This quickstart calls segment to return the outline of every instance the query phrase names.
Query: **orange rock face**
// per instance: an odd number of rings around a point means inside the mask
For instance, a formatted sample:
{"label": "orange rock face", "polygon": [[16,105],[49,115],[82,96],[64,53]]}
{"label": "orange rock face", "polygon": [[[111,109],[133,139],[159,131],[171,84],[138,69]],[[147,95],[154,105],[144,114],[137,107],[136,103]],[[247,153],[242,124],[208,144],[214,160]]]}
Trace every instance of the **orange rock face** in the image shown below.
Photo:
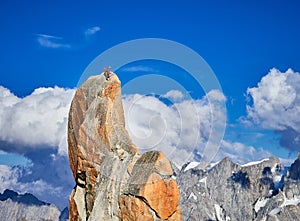
{"label": "orange rock face", "polygon": [[91,221],[102,220],[181,220],[181,211],[178,205],[180,197],[176,181],[172,179],[173,169],[168,159],[161,152],[155,151],[145,153],[141,155],[131,140],[125,128],[124,113],[122,103],[121,84],[117,76],[113,72],[108,82],[103,75],[92,76],[76,91],[70,109],[68,127],[68,144],[70,165],[76,184],[69,201],[70,205],[69,217],[71,221],[82,220],[87,220]]}
{"label": "orange rock face", "polygon": [[147,221],[151,221],[155,220],[153,215],[150,211],[148,206],[140,199],[133,196],[126,196],[122,195],[119,200],[119,203],[121,211],[121,220],[128,221],[141,221],[139,220]]}
{"label": "orange rock face", "polygon": [[176,209],[179,202],[180,196],[176,181],[172,179],[165,180],[161,178],[158,174],[152,173],[149,178],[146,184],[140,189],[139,195],[144,198],[151,208],[156,211],[157,215],[162,219],[166,219],[173,214]]}
{"label": "orange rock face", "polygon": [[70,197],[69,202],[69,210],[70,212],[69,217],[69,221],[75,221],[80,220],[79,218],[79,214],[77,208],[77,206],[75,202],[73,197]]}
{"label": "orange rock face", "polygon": [[182,219],[182,211],[180,207],[178,206],[176,210],[168,219],[168,221],[181,221]]}
{"label": "orange rock face", "polygon": [[[169,160],[165,157],[163,153],[156,151],[152,151],[143,154],[137,161],[134,166],[131,177],[129,178],[128,185],[128,193],[142,199],[156,214],[161,220],[166,220],[170,217],[176,212],[180,198],[179,190],[177,184],[175,180],[171,178],[173,171]],[[180,214],[176,216],[180,216]]]}

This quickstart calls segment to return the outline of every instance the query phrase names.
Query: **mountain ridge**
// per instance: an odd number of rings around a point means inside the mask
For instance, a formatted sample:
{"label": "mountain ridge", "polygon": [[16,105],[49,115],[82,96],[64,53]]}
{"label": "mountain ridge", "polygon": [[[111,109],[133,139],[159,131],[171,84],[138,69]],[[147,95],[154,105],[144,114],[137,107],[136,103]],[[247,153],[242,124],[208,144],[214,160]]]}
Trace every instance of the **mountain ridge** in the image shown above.
{"label": "mountain ridge", "polygon": [[259,161],[241,165],[232,162],[229,158],[225,158],[210,168],[204,169],[200,166],[195,166],[188,168],[190,163],[188,163],[182,167],[176,178],[179,185],[181,196],[180,204],[183,210],[183,220],[214,220],[218,221],[225,220],[261,220],[270,221],[274,220],[291,221],[290,217],[295,217],[294,221],[300,219],[300,209],[299,205],[300,199],[300,183],[297,175],[294,180],[296,173],[298,176],[300,158],[298,157],[292,165],[288,168],[282,166],[280,159],[273,157]]}
{"label": "mountain ridge", "polygon": [[37,206],[48,205],[49,207],[50,203],[48,203],[41,201],[36,197],[32,194],[31,193],[19,194],[16,192],[12,190],[7,189],[5,190],[4,191],[2,195],[0,192],[0,201],[4,201],[8,199],[10,199],[14,202],[21,203],[27,205],[33,205]]}
{"label": "mountain ridge", "polygon": [[[183,209],[183,220],[213,220],[217,221],[238,220],[259,220],[272,221],[278,219],[282,221],[295,220],[299,219],[300,187],[298,172],[299,170],[300,154],[298,157],[289,167],[282,166],[280,159],[273,157],[268,158],[258,161],[254,161],[243,164],[239,164],[232,162],[229,158],[225,158],[217,163],[213,163],[206,168],[202,168],[201,162],[189,162],[182,166],[180,170],[173,165],[175,177],[178,183],[181,197],[180,204]],[[225,185],[228,180],[229,184],[233,180],[233,185],[240,186],[243,190],[248,189],[249,183],[258,181],[259,179],[264,186],[268,185],[264,192],[265,194],[259,195],[247,205],[253,211],[246,215],[247,219],[242,219],[236,210],[235,217],[229,213],[226,204],[220,200],[211,202],[205,197],[198,197],[202,194],[208,194],[205,190],[205,186],[218,186],[221,190],[226,192],[225,188],[231,188]],[[6,190],[0,194],[0,212],[2,219],[9,220],[13,217],[8,214],[14,214],[14,221],[21,217],[23,220],[41,220],[36,218],[41,216],[32,217],[26,219],[26,211],[22,214],[14,210],[19,203],[27,206],[21,207],[23,211],[30,210],[35,206],[38,208],[41,206],[52,206],[48,203],[41,201],[33,195],[28,193],[20,194],[12,190]],[[60,220],[58,221],[68,220],[68,209],[61,211],[59,216],[55,216],[52,220]],[[218,179],[222,179],[225,174],[230,175],[226,181],[221,185],[216,185]],[[212,172],[218,174],[215,179],[211,179],[206,176]],[[247,173],[252,170],[257,171],[255,179]],[[56,209],[52,208],[52,212],[57,213]],[[195,204],[201,206],[195,208]],[[228,168],[232,169],[230,174]],[[235,209],[240,210],[241,206]],[[34,199],[31,203],[29,199]],[[203,188],[194,188],[199,186]],[[237,195],[238,199],[242,197]]]}
{"label": "mountain ridge", "polygon": [[54,221],[67,221],[68,217],[66,216],[67,208],[61,211],[53,204],[47,203],[40,200],[31,193],[20,194],[12,190],[7,189],[2,193],[0,193],[0,208],[1,220],[11,220],[34,221],[39,221],[43,220]]}

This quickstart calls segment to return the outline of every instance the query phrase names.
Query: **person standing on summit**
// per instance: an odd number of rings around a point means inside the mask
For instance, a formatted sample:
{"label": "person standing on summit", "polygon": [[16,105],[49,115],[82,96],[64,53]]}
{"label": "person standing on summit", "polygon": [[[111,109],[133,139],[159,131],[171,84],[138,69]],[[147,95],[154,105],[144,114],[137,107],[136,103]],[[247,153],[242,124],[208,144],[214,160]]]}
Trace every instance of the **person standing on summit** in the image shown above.
{"label": "person standing on summit", "polygon": [[110,74],[110,69],[111,67],[110,66],[108,67],[105,66],[104,69],[104,77],[105,75],[107,82],[109,80],[111,73]]}

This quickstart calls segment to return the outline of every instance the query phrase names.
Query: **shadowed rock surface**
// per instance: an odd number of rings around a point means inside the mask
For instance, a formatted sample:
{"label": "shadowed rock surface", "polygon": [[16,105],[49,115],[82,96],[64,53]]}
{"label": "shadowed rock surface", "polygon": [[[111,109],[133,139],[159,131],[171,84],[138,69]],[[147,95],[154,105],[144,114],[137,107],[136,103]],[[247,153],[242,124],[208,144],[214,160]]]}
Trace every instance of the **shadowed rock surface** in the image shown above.
{"label": "shadowed rock surface", "polygon": [[14,202],[21,203],[27,205],[32,205],[39,206],[46,205],[50,205],[50,204],[43,202],[38,199],[33,195],[29,193],[22,194],[18,194],[17,192],[10,190],[6,189],[3,193],[4,194],[0,194],[0,201],[4,201],[8,199],[10,199]]}
{"label": "shadowed rock surface", "polygon": [[121,84],[117,76],[113,73],[108,81],[103,75],[93,76],[88,79],[76,92],[72,102],[69,114],[68,133],[69,159],[76,185],[71,194],[69,202],[69,220],[181,220],[181,210],[178,206],[180,197],[177,183],[172,177],[173,171],[170,162],[161,152],[155,151],[145,153],[141,155],[131,140],[125,128],[125,123],[121,92]]}
{"label": "shadowed rock surface", "polygon": [[60,219],[61,212],[59,210],[55,205],[49,204],[41,201],[31,194],[27,193],[23,194],[19,194],[11,190],[5,190],[0,196],[0,220],[7,220],[38,221],[45,220],[52,221],[56,221],[60,220],[63,221],[67,219]]}
{"label": "shadowed rock surface", "polygon": [[183,220],[195,221],[202,220],[226,221],[233,220],[247,221],[251,220],[264,221],[273,221],[278,220],[283,221],[300,220],[300,183],[298,178],[300,167],[300,155],[288,170],[282,166],[280,160],[274,157],[257,162],[241,165],[233,163],[227,158],[224,159],[217,164],[202,170],[200,165],[189,169],[189,164],[185,165],[179,173],[176,179],[179,185],[181,196],[180,204],[183,211]]}

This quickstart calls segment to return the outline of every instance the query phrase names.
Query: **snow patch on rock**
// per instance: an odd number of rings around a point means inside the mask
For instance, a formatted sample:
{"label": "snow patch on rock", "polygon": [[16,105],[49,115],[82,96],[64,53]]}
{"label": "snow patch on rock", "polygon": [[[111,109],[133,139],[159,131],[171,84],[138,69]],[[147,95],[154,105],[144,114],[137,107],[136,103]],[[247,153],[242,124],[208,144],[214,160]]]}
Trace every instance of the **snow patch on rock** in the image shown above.
{"label": "snow patch on rock", "polygon": [[259,198],[255,204],[254,208],[256,213],[263,207],[265,206],[269,199],[267,198],[260,198],[260,200]]}
{"label": "snow patch on rock", "polygon": [[185,172],[196,167],[201,163],[199,162],[190,162],[186,167],[184,170],[184,172]]}
{"label": "snow patch on rock", "polygon": [[189,199],[193,198],[196,202],[197,200],[197,196],[192,192],[191,192],[188,198]]}
{"label": "snow patch on rock", "polygon": [[264,160],[250,162],[242,165],[240,166],[245,167],[255,165],[256,165],[269,160],[269,158],[265,158],[267,159],[262,159]]}

